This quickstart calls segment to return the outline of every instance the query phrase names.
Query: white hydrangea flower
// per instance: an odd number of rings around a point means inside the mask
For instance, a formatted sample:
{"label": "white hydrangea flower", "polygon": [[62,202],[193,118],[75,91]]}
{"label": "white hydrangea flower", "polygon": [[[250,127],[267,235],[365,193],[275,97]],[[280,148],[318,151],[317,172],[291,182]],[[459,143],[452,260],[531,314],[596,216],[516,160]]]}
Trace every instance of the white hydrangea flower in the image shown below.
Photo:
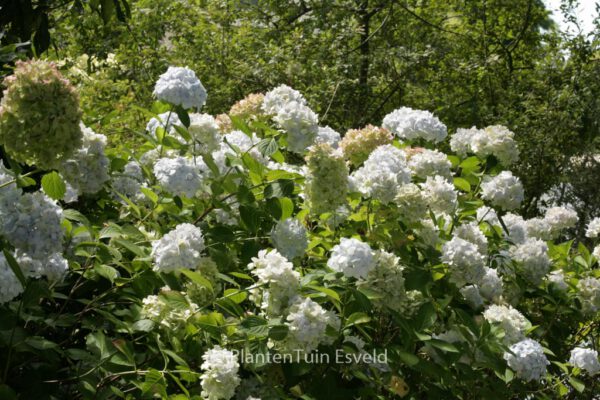
{"label": "white hydrangea flower", "polygon": [[484,257],[479,251],[476,245],[456,236],[442,246],[442,262],[449,266],[450,277],[450,281],[456,284],[456,286],[461,287],[467,284],[479,282],[483,277],[485,273],[484,266]]}
{"label": "white hydrangea flower", "polygon": [[511,242],[515,244],[519,244],[524,242],[528,237],[527,224],[525,220],[519,215],[511,213],[506,213],[502,218],[503,221],[508,231],[508,235],[503,231],[504,236]]}
{"label": "white hydrangea flower", "polygon": [[364,279],[362,277],[357,283],[357,287],[365,287],[379,294],[382,298],[374,300],[375,305],[379,307],[386,307],[399,312],[404,308],[406,301],[406,293],[404,287],[403,266],[400,265],[400,259],[393,254],[382,250],[375,251],[374,260],[375,267],[370,271]]}
{"label": "white hydrangea flower", "polygon": [[[226,164],[226,160],[228,155],[235,157],[240,157],[242,154],[247,153],[263,165],[267,165],[268,161],[262,155],[256,145],[261,141],[254,132],[251,138],[243,132],[236,130],[224,135],[224,140],[219,150],[212,153],[213,158],[219,169],[221,174],[224,174],[229,168]],[[237,147],[236,151],[232,150]]]}
{"label": "white hydrangea flower", "polygon": [[14,178],[4,166],[2,160],[0,160],[0,185],[8,184],[0,189],[0,228],[4,223],[4,219],[9,215],[13,214],[14,210],[14,204],[18,202],[22,192],[17,186],[16,182],[9,184],[6,183],[16,180]]}
{"label": "white hydrangea flower", "polygon": [[[170,331],[178,330],[184,327],[188,319],[194,315],[198,310],[199,308],[197,304],[188,301],[187,307],[172,307],[165,301],[163,297],[154,295],[146,296],[142,301],[142,308],[141,313],[143,317],[151,320]],[[167,286],[161,290],[165,292],[171,291]]]}
{"label": "white hydrangea flower", "polygon": [[423,149],[410,156],[408,161],[408,165],[414,175],[422,179],[427,179],[427,177],[439,175],[448,179],[452,177],[451,168],[452,164],[444,153],[436,150]]}
{"label": "white hydrangea flower", "polygon": [[450,141],[450,147],[453,152],[462,157],[466,157],[467,153],[471,152],[471,142],[475,136],[479,134],[479,130],[475,127],[469,128],[471,129],[458,128],[456,132],[451,136]]}
{"label": "white hydrangea flower", "polygon": [[482,192],[482,198],[491,202],[492,205],[499,207],[505,210],[512,210],[519,207],[524,198],[524,192],[523,187],[519,179],[513,175],[511,171],[504,171],[496,176],[486,181],[481,184]]}
{"label": "white hydrangea flower", "polygon": [[598,260],[600,260],[600,245],[598,245],[594,248],[593,252],[593,256]]}
{"label": "white hydrangea flower", "polygon": [[295,102],[301,104],[306,105],[306,101],[301,93],[284,84],[283,84],[275,88],[265,94],[262,106],[264,112],[269,115],[276,115],[282,107],[291,102]]}
{"label": "white hydrangea flower", "polygon": [[494,155],[503,165],[508,166],[519,160],[519,152],[514,137],[514,133],[504,126],[497,125],[487,127],[482,130],[477,130],[477,133],[471,137],[470,147],[473,153],[482,158],[485,158],[490,155]]}
{"label": "white hydrangea flower", "polygon": [[3,304],[12,300],[16,297],[23,292],[24,289],[19,280],[12,270],[7,261],[4,254],[0,252],[0,304]]}
{"label": "white hydrangea flower", "polygon": [[587,277],[579,281],[577,285],[578,293],[577,295],[582,305],[582,308],[585,313],[593,314],[600,310],[600,279],[591,277]]}
{"label": "white hydrangea flower", "polygon": [[447,128],[442,122],[429,111],[416,110],[406,107],[401,107],[386,115],[383,120],[382,126],[392,132],[401,139],[412,140],[419,138],[429,141],[436,142],[441,142],[447,135]]}
{"label": "white hydrangea flower", "polygon": [[496,269],[485,267],[485,273],[483,277],[477,284],[479,291],[483,297],[490,301],[494,302],[498,300],[502,294],[503,288],[502,279],[500,278]]}
{"label": "white hydrangea flower", "polygon": [[175,126],[184,127],[183,123],[181,121],[178,116],[175,112],[164,112],[166,113],[159,114],[157,118],[151,118],[146,127],[146,130],[152,137],[157,138],[156,133],[157,129],[160,127],[164,129],[166,133],[172,135],[181,143],[185,143],[185,141],[176,131]]}
{"label": "white hydrangea flower", "polygon": [[193,107],[199,110],[205,103],[207,98],[207,94],[206,90],[196,75],[194,71],[184,67],[169,67],[166,72],[161,75],[156,83],[153,94],[157,99],[177,106],[181,106],[185,109],[189,109]]}
{"label": "white hydrangea flower", "polygon": [[315,350],[322,343],[329,343],[331,340],[326,333],[328,325],[338,331],[340,327],[340,321],[336,314],[326,310],[320,305],[309,298],[304,298],[298,297],[295,303],[290,307],[290,311],[286,319],[288,327],[288,334],[284,341],[283,346],[284,352],[291,352],[295,355],[304,353],[308,354]]}
{"label": "white hydrangea flower", "polygon": [[529,321],[517,310],[511,306],[491,304],[483,314],[484,318],[490,323],[498,323],[503,329],[505,333],[504,342],[507,344],[511,344],[519,341],[524,338],[524,333],[529,326]]}
{"label": "white hydrangea flower", "polygon": [[35,258],[41,259],[58,252],[62,252],[62,243],[64,235],[64,231],[61,225],[62,209],[51,199],[41,192],[23,194],[12,207],[12,212],[4,217],[3,224],[0,228],[1,232],[10,243],[17,249]]}
{"label": "white hydrangea flower", "polygon": [[483,254],[487,254],[488,241],[487,239],[479,227],[478,223],[474,221],[468,223],[457,226],[454,231],[454,235],[460,238],[470,242],[476,245],[479,251]]}
{"label": "white hydrangea flower", "polygon": [[532,218],[525,221],[525,224],[527,232],[527,236],[538,239],[546,241],[552,239],[552,230],[548,220],[544,218]]}
{"label": "white hydrangea flower", "polygon": [[518,377],[526,381],[536,380],[538,381],[542,379],[546,373],[546,366],[550,364],[545,355],[542,347],[537,341],[527,338],[510,346],[510,352],[505,352],[504,357],[509,367],[515,371]]}
{"label": "white hydrangea flower", "polygon": [[305,227],[296,218],[287,218],[286,220],[277,222],[271,233],[271,239],[276,249],[283,255],[290,260],[303,255],[308,245],[307,232]]}
{"label": "white hydrangea flower", "polygon": [[213,348],[205,352],[202,357],[203,361],[200,368],[204,371],[200,377],[202,389],[202,398],[209,400],[229,400],[235,395],[235,391],[240,383],[240,379],[238,375],[239,365],[236,355],[232,352],[219,346],[214,346]]}
{"label": "white hydrangea flower", "polygon": [[287,133],[288,150],[297,153],[302,154],[315,140],[318,130],[318,116],[309,107],[304,104],[292,101],[282,106],[273,119],[278,125],[282,129]]}
{"label": "white hydrangea flower", "polygon": [[221,144],[222,138],[218,125],[213,117],[208,114],[193,113],[189,115],[190,119],[190,126],[188,127],[188,131],[194,142],[197,147],[199,144],[199,148],[194,147],[196,152],[205,153],[210,153],[219,149]]}
{"label": "white hydrangea flower", "polygon": [[324,127],[319,127],[318,130],[317,135],[314,142],[317,144],[322,143],[326,143],[330,145],[334,149],[339,149],[339,144],[341,140],[341,135],[336,131],[328,126]]}
{"label": "white hydrangea flower", "polygon": [[425,217],[427,213],[427,202],[424,194],[416,184],[409,183],[399,187],[394,201],[396,204],[398,210],[404,218],[409,222],[415,222]]}
{"label": "white hydrangea flower", "polygon": [[561,231],[575,227],[579,219],[576,211],[565,207],[557,206],[548,209],[545,214],[544,218],[548,223],[550,227],[553,237],[556,237]]}
{"label": "white hydrangea flower", "polygon": [[600,363],[598,359],[598,353],[596,350],[585,348],[577,347],[572,349],[570,355],[569,363],[578,368],[586,372],[591,376],[593,376],[599,372],[600,372]]}
{"label": "white hydrangea flower", "polygon": [[333,247],[331,255],[327,263],[328,267],[337,272],[342,272],[346,277],[365,278],[368,274],[375,266],[373,258],[373,252],[371,248],[368,244],[354,238],[342,238],[339,244]]}
{"label": "white hydrangea flower", "polygon": [[153,270],[167,273],[175,270],[184,268],[189,269],[195,269],[200,260],[202,251],[205,249],[204,239],[200,228],[188,223],[184,223],[178,225],[160,239],[153,242],[151,255],[154,262]]}
{"label": "white hydrangea flower", "polygon": [[401,186],[410,182],[410,171],[406,165],[405,156],[402,151],[391,145],[382,145],[373,151],[363,165],[351,175],[351,182],[362,195],[369,196],[386,204],[393,201]]}
{"label": "white hydrangea flower", "polygon": [[261,285],[269,285],[265,291],[255,290],[252,293],[253,300],[260,304],[262,309],[269,315],[280,315],[287,308],[297,295],[300,284],[300,274],[293,270],[293,264],[275,250],[269,252],[266,250],[261,250],[248,266],[252,273],[258,277],[258,283]]}
{"label": "white hydrangea flower", "polygon": [[597,218],[592,219],[587,226],[586,233],[586,237],[591,238],[597,238],[600,234],[600,217],[595,217]]}
{"label": "white hydrangea flower", "polygon": [[535,285],[539,285],[549,269],[550,265],[550,260],[548,254],[548,248],[545,242],[534,238],[529,238],[524,243],[511,247],[510,252],[512,259],[519,263],[525,274],[525,278]]}
{"label": "white hydrangea flower", "polygon": [[492,225],[500,225],[496,211],[492,208],[485,206],[483,206],[477,209],[477,220],[480,222],[487,222]]}
{"label": "white hydrangea flower", "polygon": [[547,275],[547,279],[550,285],[551,283],[557,290],[561,291],[565,291],[568,289],[568,285],[565,280],[565,276],[563,270],[554,270],[556,271],[552,271]]}
{"label": "white hydrangea flower", "polygon": [[104,153],[107,140],[106,136],[100,134],[96,134],[93,130],[81,124],[83,134],[81,147],[74,152],[70,158],[62,162],[60,166],[60,170],[61,174],[70,185],[77,190],[78,194],[89,193],[95,193],[102,189],[104,183],[110,179],[108,172],[109,162],[108,158]]}
{"label": "white hydrangea flower", "polygon": [[420,184],[420,185],[425,197],[427,205],[435,212],[444,213],[451,213],[457,208],[457,193],[453,184],[449,183],[446,179],[440,176],[431,177],[427,177],[425,182]]}
{"label": "white hydrangea flower", "polygon": [[202,187],[203,179],[199,166],[194,164],[192,160],[184,157],[178,157],[174,158],[162,158],[158,160],[154,166],[153,170],[158,182],[166,192],[180,196],[185,196],[189,198],[193,198],[198,190]]}
{"label": "white hydrangea flower", "polygon": [[129,161],[125,166],[123,172],[114,177],[112,181],[112,188],[117,192],[131,199],[139,200],[144,197],[140,190],[144,179],[142,168],[136,161]]}
{"label": "white hydrangea flower", "polygon": [[439,227],[435,225],[431,219],[422,219],[420,222],[420,228],[416,230],[418,234],[417,236],[428,246],[436,246],[439,240]]}
{"label": "white hydrangea flower", "polygon": [[51,282],[57,282],[61,281],[68,270],[68,262],[61,253],[55,253],[41,259],[35,259],[19,251],[15,255],[15,259],[23,271],[25,276],[35,278],[46,277]]}
{"label": "white hydrangea flower", "polygon": [[463,287],[459,290],[469,305],[474,309],[478,309],[483,305],[484,301],[477,286],[475,285],[468,285]]}

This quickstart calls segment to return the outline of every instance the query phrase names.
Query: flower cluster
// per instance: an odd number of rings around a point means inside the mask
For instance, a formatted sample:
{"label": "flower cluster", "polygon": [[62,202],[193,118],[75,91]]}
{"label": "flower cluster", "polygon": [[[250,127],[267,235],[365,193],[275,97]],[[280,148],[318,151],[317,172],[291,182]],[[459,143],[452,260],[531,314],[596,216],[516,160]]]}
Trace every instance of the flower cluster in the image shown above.
{"label": "flower cluster", "polygon": [[153,242],[151,255],[154,263],[153,270],[167,273],[180,269],[195,269],[201,258],[201,254],[205,248],[204,239],[200,228],[188,223],[184,223],[178,225],[171,231],[166,234],[160,239]]}
{"label": "flower cluster", "polygon": [[193,108],[200,109],[205,104],[207,97],[207,93],[205,88],[192,70],[182,67],[169,67],[166,72],[161,75],[156,83],[153,93],[157,99],[187,109]]}
{"label": "flower cluster", "polygon": [[539,380],[543,378],[546,373],[546,367],[550,364],[545,355],[542,347],[537,341],[530,339],[525,339],[510,346],[510,352],[504,353],[504,358],[507,362],[508,366],[516,372],[517,376],[526,381]]}
{"label": "flower cluster", "polygon": [[283,221],[280,221],[276,224],[271,233],[271,239],[276,249],[284,256],[290,260],[303,255],[308,245],[307,232],[303,225],[297,219],[289,218]]}
{"label": "flower cluster", "polygon": [[522,243],[512,247],[510,251],[513,260],[517,262],[524,273],[525,278],[534,285],[539,285],[544,277],[547,273],[550,266],[550,260],[548,256],[548,248],[545,242],[533,238],[529,238]]}
{"label": "flower cluster", "polygon": [[571,350],[570,356],[569,363],[578,368],[586,372],[592,376],[600,372],[600,362],[598,359],[598,352],[594,350],[585,348],[578,347]]}
{"label": "flower cluster", "polygon": [[529,321],[517,310],[510,306],[493,304],[488,307],[483,314],[484,318],[491,323],[498,323],[503,329],[505,333],[504,342],[507,344],[511,344],[519,341],[523,339],[525,330],[529,327]]}
{"label": "flower cluster", "polygon": [[219,149],[222,140],[219,128],[214,118],[208,114],[192,113],[194,114],[190,114],[190,126],[188,127],[188,131],[194,142],[194,148],[197,152],[204,153],[210,153]]}
{"label": "flower cluster", "polygon": [[441,260],[449,266],[450,274],[450,280],[459,287],[461,287],[469,283],[477,283],[482,279],[485,273],[484,266],[484,257],[478,250],[477,245],[455,236],[443,245],[442,250],[442,255]]}
{"label": "flower cluster", "polygon": [[342,156],[339,152],[335,151],[327,144],[320,144],[312,147],[306,158],[308,173],[304,189],[307,202],[310,206],[311,213],[316,215],[328,212],[332,212],[346,203],[346,197],[348,190],[348,168]]}
{"label": "flower cluster", "polygon": [[490,126],[483,129],[472,128],[470,129],[463,129],[459,128],[451,138],[450,143],[451,149],[459,155],[464,156],[468,153],[473,153],[482,158],[485,158],[491,155],[495,156],[502,164],[508,166],[519,160],[519,152],[514,137],[514,133],[505,127],[500,125]]}
{"label": "flower cluster", "polygon": [[362,164],[374,150],[380,146],[393,143],[392,142],[393,137],[389,131],[372,125],[368,125],[361,129],[352,129],[347,131],[340,143],[340,147],[343,152],[345,157],[355,166]]}
{"label": "flower cluster", "polygon": [[203,178],[199,165],[194,165],[194,161],[190,159],[182,157],[174,158],[160,158],[154,165],[154,174],[157,180],[166,191],[174,195],[184,196],[192,198],[202,186]]}
{"label": "flower cluster", "polygon": [[205,352],[202,357],[203,361],[201,367],[204,372],[201,375],[202,397],[208,400],[227,400],[233,397],[236,389],[240,382],[240,379],[238,375],[239,365],[236,355],[231,351],[224,349],[219,346],[216,346]]}
{"label": "flower cluster", "polygon": [[489,201],[492,205],[505,210],[512,210],[519,207],[524,198],[524,191],[520,180],[509,171],[504,171],[496,176],[486,181],[481,184],[482,192],[482,198]]}
{"label": "flower cluster", "polygon": [[80,126],[81,114],[78,97],[74,87],[60,74],[54,64],[43,61],[32,60],[27,62],[17,61],[13,74],[3,81],[6,88],[0,104],[0,143],[14,160],[47,169],[57,168],[60,162],[71,155],[80,146],[82,134]]}
{"label": "flower cluster", "polygon": [[447,128],[438,118],[428,111],[416,110],[406,107],[401,107],[386,115],[383,120],[382,126],[389,130],[401,139],[410,140],[421,138],[427,141],[436,142],[440,142],[446,138],[447,134]]}
{"label": "flower cluster", "polygon": [[341,272],[347,277],[362,278],[366,278],[369,272],[374,268],[375,264],[373,258],[373,252],[368,244],[353,238],[342,238],[339,244],[335,246],[332,250],[331,256],[327,262],[328,267],[337,272]]}

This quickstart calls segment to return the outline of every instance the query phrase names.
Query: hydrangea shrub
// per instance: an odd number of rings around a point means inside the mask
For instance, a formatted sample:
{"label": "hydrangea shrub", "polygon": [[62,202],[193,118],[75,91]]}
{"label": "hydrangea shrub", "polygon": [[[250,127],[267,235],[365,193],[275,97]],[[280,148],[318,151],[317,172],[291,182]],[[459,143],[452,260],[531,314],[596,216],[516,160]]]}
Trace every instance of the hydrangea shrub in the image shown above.
{"label": "hydrangea shrub", "polygon": [[[427,111],[400,108],[384,118],[381,127],[370,125],[341,135],[320,123],[302,94],[284,84],[264,94],[253,93],[222,115],[199,114],[208,94],[192,70],[171,67],[156,83],[157,103],[140,147],[128,150],[107,148],[105,138],[77,125],[82,138],[60,163],[40,164],[31,149],[5,148],[21,163],[56,169],[45,174],[40,183],[20,168],[0,166],[0,349],[0,398],[242,399],[541,398],[585,398],[597,393],[600,295],[600,246],[590,250],[569,232],[577,222],[577,213],[561,207],[549,208],[544,216],[526,220],[517,213],[524,197],[520,179],[507,170],[519,157],[511,130],[498,126],[447,131],[443,122]],[[589,244],[598,237],[600,223],[593,220],[587,230]],[[27,130],[18,133],[32,141]]]}

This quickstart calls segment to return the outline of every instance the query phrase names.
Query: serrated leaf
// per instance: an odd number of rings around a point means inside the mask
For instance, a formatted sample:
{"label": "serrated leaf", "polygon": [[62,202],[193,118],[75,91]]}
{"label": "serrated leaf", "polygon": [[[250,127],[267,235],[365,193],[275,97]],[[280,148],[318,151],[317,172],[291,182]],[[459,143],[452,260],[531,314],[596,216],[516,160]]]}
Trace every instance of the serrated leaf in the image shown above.
{"label": "serrated leaf", "polygon": [[41,181],[41,185],[44,192],[51,198],[55,200],[62,200],[66,192],[66,185],[61,176],[57,172],[53,171],[44,175]]}

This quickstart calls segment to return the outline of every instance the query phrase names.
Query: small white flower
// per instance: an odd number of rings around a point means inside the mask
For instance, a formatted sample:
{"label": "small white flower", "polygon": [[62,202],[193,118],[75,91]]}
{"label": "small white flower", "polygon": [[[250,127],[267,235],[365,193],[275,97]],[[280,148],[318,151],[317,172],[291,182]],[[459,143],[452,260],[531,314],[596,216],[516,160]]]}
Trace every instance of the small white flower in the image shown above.
{"label": "small white flower", "polygon": [[206,90],[194,72],[188,68],[178,67],[169,67],[165,73],[161,75],[156,83],[153,93],[157,99],[177,106],[181,106],[185,109],[189,109],[193,107],[199,109],[205,104],[207,98],[207,94]]}
{"label": "small white flower", "polygon": [[425,182],[420,185],[428,205],[434,212],[443,213],[451,213],[457,208],[457,193],[453,184],[449,183],[446,179],[440,176],[431,177],[430,175]]}
{"label": "small white flower", "polygon": [[202,398],[209,400],[230,400],[235,394],[235,390],[240,383],[240,379],[238,375],[239,365],[237,357],[234,353],[219,346],[216,346],[205,352],[202,357],[203,361],[200,368],[204,371],[201,376]]}
{"label": "small white flower", "polygon": [[498,323],[503,328],[505,333],[504,342],[507,344],[511,344],[519,341],[523,339],[525,330],[529,327],[529,323],[525,317],[517,310],[510,306],[492,304],[486,309],[483,315],[486,320],[491,323]]}
{"label": "small white flower", "polygon": [[200,169],[201,165],[194,165],[193,161],[187,158],[180,157],[174,158],[162,158],[158,160],[154,166],[153,171],[159,183],[165,191],[174,195],[185,196],[189,198],[193,198],[202,185],[203,181],[203,177]]}
{"label": "small white flower", "polygon": [[492,205],[499,207],[505,210],[512,210],[519,207],[524,198],[524,192],[523,187],[519,179],[513,175],[510,171],[504,171],[496,176],[486,181],[481,184],[482,192],[482,198],[491,202]]}
{"label": "small white flower", "polygon": [[178,225],[160,239],[153,242],[151,255],[154,262],[153,270],[167,273],[180,269],[195,269],[201,258],[201,253],[205,249],[204,240],[200,228],[188,223],[184,223]]}
{"label": "small white flower", "polygon": [[525,339],[509,347],[511,352],[505,352],[504,357],[509,367],[515,371],[518,377],[526,381],[536,380],[539,381],[546,373],[546,366],[550,364],[545,355],[542,347],[537,341],[530,339]]}
{"label": "small white flower", "polygon": [[592,219],[589,223],[587,227],[586,233],[586,237],[591,238],[597,238],[600,234],[600,217],[599,217]]}
{"label": "small white flower", "polygon": [[600,363],[598,359],[598,352],[592,349],[577,347],[572,349],[570,355],[569,363],[578,368],[587,372],[591,376],[593,376],[599,372],[600,372]]}
{"label": "small white flower", "polygon": [[327,263],[328,267],[337,272],[342,272],[345,276],[357,278],[366,278],[369,272],[373,269],[375,265],[373,261],[373,252],[368,244],[353,238],[342,238],[339,244],[332,249],[332,253]]}
{"label": "small white flower", "polygon": [[429,111],[416,110],[406,107],[401,107],[386,115],[383,120],[382,126],[392,132],[401,139],[412,140],[420,138],[428,141],[437,142],[444,140],[447,135],[447,128],[442,122]]}
{"label": "small white flower", "polygon": [[306,101],[300,92],[297,91],[286,85],[283,84],[275,88],[265,94],[262,106],[264,112],[269,115],[276,115],[287,103],[294,102],[301,104],[306,105]]}
{"label": "small white flower", "polygon": [[450,281],[454,283],[459,287],[465,286],[466,284],[479,282],[483,277],[485,273],[484,266],[484,257],[479,251],[476,245],[456,236],[442,246],[442,262],[448,265],[450,274]]}
{"label": "small white flower", "polygon": [[9,265],[4,255],[0,251],[0,304],[3,304],[12,300],[16,297],[23,292],[24,289],[19,280]]}
{"label": "small white flower", "polygon": [[303,255],[308,245],[307,232],[303,225],[296,218],[287,218],[286,220],[277,222],[271,233],[271,239],[274,245],[280,253],[290,260]]}

